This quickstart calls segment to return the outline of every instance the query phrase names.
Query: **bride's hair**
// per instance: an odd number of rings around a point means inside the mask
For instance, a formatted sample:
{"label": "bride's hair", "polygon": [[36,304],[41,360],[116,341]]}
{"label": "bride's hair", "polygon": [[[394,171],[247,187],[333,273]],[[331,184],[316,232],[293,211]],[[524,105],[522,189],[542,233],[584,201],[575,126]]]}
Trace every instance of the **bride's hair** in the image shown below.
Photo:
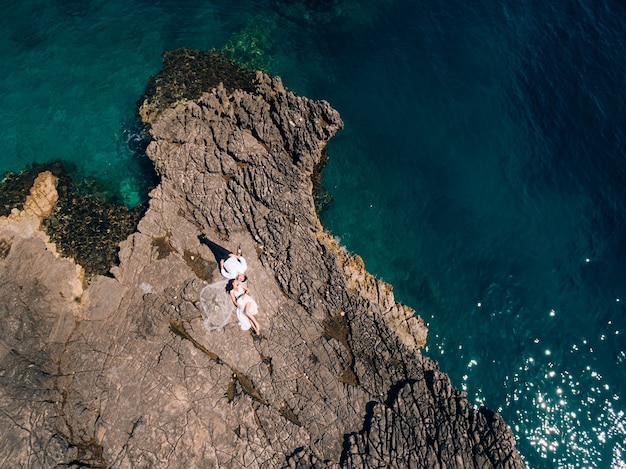
{"label": "bride's hair", "polygon": [[227,283],[225,287],[226,294],[227,293],[231,293],[229,292],[233,290],[233,284],[235,279],[230,279]]}

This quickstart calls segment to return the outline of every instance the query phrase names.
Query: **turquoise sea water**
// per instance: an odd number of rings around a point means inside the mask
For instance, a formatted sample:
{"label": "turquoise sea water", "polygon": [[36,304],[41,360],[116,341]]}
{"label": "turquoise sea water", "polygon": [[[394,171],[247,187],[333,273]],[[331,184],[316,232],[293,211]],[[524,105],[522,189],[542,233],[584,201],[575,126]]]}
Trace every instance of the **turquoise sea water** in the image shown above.
{"label": "turquoise sea water", "polygon": [[149,77],[160,69],[162,51],[183,46],[204,49],[226,46],[242,59],[263,64],[297,92],[315,99],[327,99],[341,114],[347,127],[331,141],[324,183],[335,199],[321,215],[324,224],[349,251],[361,254],[369,271],[395,286],[396,298],[415,308],[431,328],[425,354],[437,360],[456,386],[467,391],[470,402],[500,411],[516,434],[517,444],[529,468],[626,468],[626,317],[623,304],[626,300],[626,8],[620,2],[583,0],[546,3],[537,0],[473,1],[239,1],[64,1],[27,1],[1,1],[0,51],[5,70],[0,76],[0,172],[20,170],[26,164],[60,158],[75,164],[77,177],[99,177],[110,191],[131,205],[144,198],[147,175],[133,147],[135,106]]}

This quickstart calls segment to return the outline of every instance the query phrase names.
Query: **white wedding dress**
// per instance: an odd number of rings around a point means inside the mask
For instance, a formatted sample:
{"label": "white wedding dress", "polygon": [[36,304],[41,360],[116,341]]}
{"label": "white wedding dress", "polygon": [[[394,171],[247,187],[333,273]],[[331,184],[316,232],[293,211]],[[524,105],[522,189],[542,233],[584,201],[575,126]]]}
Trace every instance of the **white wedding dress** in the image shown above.
{"label": "white wedding dress", "polygon": [[256,315],[258,312],[258,306],[256,302],[252,297],[245,293],[243,286],[239,285],[238,288],[233,290],[234,295],[237,299],[237,306],[236,313],[240,326],[242,330],[248,330],[252,327],[250,322],[245,312],[245,308],[248,303],[250,303],[250,307],[249,311],[251,315]]}

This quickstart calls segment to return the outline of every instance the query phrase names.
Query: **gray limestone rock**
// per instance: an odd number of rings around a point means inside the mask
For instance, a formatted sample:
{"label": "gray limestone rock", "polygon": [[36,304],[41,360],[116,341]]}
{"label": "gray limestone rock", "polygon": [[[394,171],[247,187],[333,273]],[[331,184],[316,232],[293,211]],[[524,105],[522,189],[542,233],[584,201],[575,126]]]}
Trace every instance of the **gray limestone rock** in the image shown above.
{"label": "gray limestone rock", "polygon": [[[152,140],[147,151],[162,182],[150,193],[150,205],[136,232],[120,244],[119,264],[111,269],[111,276],[96,276],[78,296],[72,288],[81,272],[71,260],[58,257],[44,237],[31,230],[16,231],[12,223],[0,224],[0,467],[136,467],[357,468],[365,467],[522,468],[511,431],[496,412],[473,408],[433,361],[420,354],[427,330],[411,309],[394,301],[391,287],[373,278],[323,230],[314,208],[312,177],[321,161],[326,143],[344,124],[328,103],[296,96],[277,79],[257,72],[252,91],[215,86],[194,99],[183,99],[159,112],[150,129]],[[200,292],[207,284],[221,281],[212,252],[196,238],[200,232],[233,251],[240,245],[248,262],[248,285],[259,306],[260,337],[239,328],[233,311],[232,321],[221,331],[207,331],[201,317]]]}

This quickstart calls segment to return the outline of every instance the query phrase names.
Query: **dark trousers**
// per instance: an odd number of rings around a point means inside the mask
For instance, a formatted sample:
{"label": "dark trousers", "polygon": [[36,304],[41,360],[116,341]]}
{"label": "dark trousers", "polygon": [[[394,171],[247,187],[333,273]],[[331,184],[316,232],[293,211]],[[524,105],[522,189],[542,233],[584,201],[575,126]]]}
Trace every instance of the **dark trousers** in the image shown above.
{"label": "dark trousers", "polygon": [[209,247],[209,248],[213,253],[219,266],[220,260],[226,260],[232,252],[225,248],[209,240],[203,233],[198,236],[199,241]]}

